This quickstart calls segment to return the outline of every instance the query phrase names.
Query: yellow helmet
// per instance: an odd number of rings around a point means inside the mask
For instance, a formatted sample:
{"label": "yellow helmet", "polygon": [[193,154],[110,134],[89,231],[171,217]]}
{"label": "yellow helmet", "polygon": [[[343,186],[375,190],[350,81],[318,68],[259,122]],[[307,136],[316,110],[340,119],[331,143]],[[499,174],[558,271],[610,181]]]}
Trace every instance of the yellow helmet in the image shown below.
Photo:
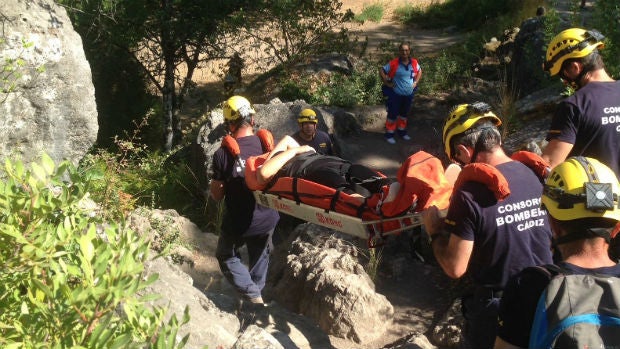
{"label": "yellow helmet", "polygon": [[451,143],[452,138],[457,135],[465,132],[472,128],[480,119],[488,119],[492,121],[496,127],[502,124],[501,120],[491,111],[491,107],[486,103],[482,102],[476,102],[471,104],[461,104],[454,107],[450,112],[443,126],[443,143],[445,151],[449,159],[453,158]]}
{"label": "yellow helmet", "polygon": [[565,60],[573,58],[582,58],[592,53],[595,49],[604,48],[604,36],[599,32],[595,30],[587,30],[579,28],[571,28],[563,31],[554,37],[548,46],[543,67],[544,70],[549,72],[551,76],[558,74]]}
{"label": "yellow helmet", "polygon": [[298,123],[306,123],[304,122],[318,123],[318,119],[314,110],[307,108],[302,110],[297,119]]}
{"label": "yellow helmet", "polygon": [[249,118],[251,114],[255,114],[256,113],[249,101],[245,98],[241,96],[232,96],[224,103],[223,110],[224,117],[225,121],[229,122],[236,121],[241,118],[242,119]]}
{"label": "yellow helmet", "polygon": [[542,202],[546,209],[553,218],[562,221],[566,221],[590,217],[602,217],[620,221],[620,210],[618,202],[620,191],[617,177],[610,168],[595,159],[581,156],[577,156],[568,159],[554,168],[548,178],[544,187],[542,198]]}

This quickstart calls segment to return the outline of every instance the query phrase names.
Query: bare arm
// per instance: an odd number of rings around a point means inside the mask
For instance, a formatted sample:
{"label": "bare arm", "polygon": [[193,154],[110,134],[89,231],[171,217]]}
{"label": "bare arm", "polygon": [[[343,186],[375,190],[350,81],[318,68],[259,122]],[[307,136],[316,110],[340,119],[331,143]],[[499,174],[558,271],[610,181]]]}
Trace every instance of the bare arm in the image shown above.
{"label": "bare arm", "polygon": [[550,141],[543,151],[542,158],[549,163],[551,168],[556,166],[565,160],[568,156],[573,147],[573,144],[553,139],[555,140]]}
{"label": "bare arm", "polygon": [[379,73],[380,77],[382,80],[384,85],[391,87],[393,87],[393,83],[383,69],[383,67],[380,67],[379,69]]}
{"label": "bare arm", "polygon": [[[437,261],[448,276],[452,278],[460,278],[465,274],[473,249],[473,241],[465,240],[451,233],[449,236],[436,237],[432,242],[432,246],[435,257]],[[435,234],[439,234],[443,228],[443,218],[440,217],[440,213],[437,207],[433,206],[422,212],[423,221],[427,232],[431,237]]]}
{"label": "bare arm", "polygon": [[416,75],[413,83],[414,84],[414,88],[419,85],[420,80],[422,76],[422,70],[420,69]]}
{"label": "bare arm", "polygon": [[288,150],[288,149],[300,147],[300,144],[293,138],[287,135],[286,135],[275,145],[273,149],[270,153],[267,159],[271,159],[275,154]]}
{"label": "bare arm", "polygon": [[268,183],[286,163],[298,154],[310,151],[315,152],[314,148],[307,145],[299,146],[287,149],[283,151],[278,154],[272,156],[272,154],[275,154],[277,146],[274,149],[270,155],[270,157],[265,162],[257,171],[257,181],[259,185],[264,185]]}
{"label": "bare arm", "polygon": [[225,194],[225,190],[224,181],[218,180],[211,180],[210,187],[210,196],[217,202],[221,201],[224,198]]}
{"label": "bare arm", "polygon": [[521,349],[521,347],[516,346],[509,343],[505,341],[498,337],[497,336],[495,341],[494,348],[495,349]]}

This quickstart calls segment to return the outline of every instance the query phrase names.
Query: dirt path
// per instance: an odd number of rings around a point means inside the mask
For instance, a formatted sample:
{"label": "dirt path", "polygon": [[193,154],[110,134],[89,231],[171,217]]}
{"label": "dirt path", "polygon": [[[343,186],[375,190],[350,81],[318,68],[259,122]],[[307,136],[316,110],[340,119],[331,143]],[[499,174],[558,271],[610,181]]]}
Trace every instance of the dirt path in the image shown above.
{"label": "dirt path", "polygon": [[[432,3],[439,2],[435,0],[417,0],[413,1],[399,0],[387,2],[380,2],[384,7],[384,15],[379,23],[367,21],[361,25],[357,24],[350,24],[348,28],[352,36],[356,36],[362,40],[368,38],[368,47],[367,54],[371,55],[375,54],[380,44],[388,41],[396,43],[405,41],[411,43],[412,53],[418,56],[436,53],[443,48],[447,47],[460,41],[464,36],[460,33],[451,33],[445,30],[440,29],[434,30],[426,30],[403,26],[394,17],[394,11],[405,6],[425,7]],[[343,0],[343,9],[349,8],[356,14],[361,13],[365,7],[376,2],[353,0]]]}
{"label": "dirt path", "polygon": [[[441,149],[437,148],[436,141],[440,139],[440,131],[436,121],[438,117],[443,116],[441,108],[428,107],[416,97],[410,116],[408,131],[412,138],[411,142],[398,139],[397,144],[393,145],[386,143],[383,137],[386,112],[384,106],[365,106],[359,110],[350,110],[355,114],[363,113],[371,116],[364,118],[370,121],[365,126],[361,134],[344,139],[347,150],[342,156],[351,160],[379,170],[389,176],[394,176],[403,161],[414,152],[421,150],[441,154]],[[419,59],[423,69],[424,61],[423,57],[435,54],[443,49],[461,41],[465,35],[461,33],[452,33],[442,30],[423,30],[403,25],[394,18],[394,10],[407,5],[423,7],[437,1],[433,0],[418,0],[414,1],[399,0],[388,2],[382,2],[384,9],[384,15],[379,23],[367,21],[362,24],[350,24],[349,28],[351,35],[368,41],[367,55],[372,57],[378,53],[382,43],[389,42],[395,44],[402,42],[410,42],[414,56]],[[343,9],[349,8],[356,14],[361,13],[365,7],[375,2],[354,0],[343,0]]]}

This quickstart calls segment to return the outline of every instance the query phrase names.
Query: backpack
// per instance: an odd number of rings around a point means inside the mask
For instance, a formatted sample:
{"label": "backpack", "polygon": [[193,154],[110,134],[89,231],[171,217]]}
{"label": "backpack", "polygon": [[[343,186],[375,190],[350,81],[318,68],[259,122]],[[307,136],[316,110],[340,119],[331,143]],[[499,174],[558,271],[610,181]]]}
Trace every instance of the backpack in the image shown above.
{"label": "backpack", "polygon": [[571,274],[555,265],[548,265],[537,267],[530,267],[549,277],[549,283],[541,295],[537,306],[530,334],[529,348],[620,348],[620,278],[614,276],[586,274]]}

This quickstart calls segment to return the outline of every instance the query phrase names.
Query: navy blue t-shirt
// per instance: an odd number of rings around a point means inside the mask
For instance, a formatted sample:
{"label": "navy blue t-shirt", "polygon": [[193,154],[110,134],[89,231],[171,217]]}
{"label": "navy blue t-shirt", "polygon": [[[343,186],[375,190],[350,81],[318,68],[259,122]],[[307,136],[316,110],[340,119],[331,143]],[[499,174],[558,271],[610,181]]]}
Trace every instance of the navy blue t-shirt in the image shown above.
{"label": "navy blue t-shirt", "polygon": [[[506,342],[520,347],[527,348],[529,343],[531,328],[534,318],[536,307],[542,293],[549,283],[549,278],[541,272],[533,271],[528,269],[520,273],[509,282],[505,289],[500,303],[498,336]],[[569,274],[594,274],[615,276],[620,278],[620,265],[591,269],[582,268],[566,262],[561,262],[557,264]]]}
{"label": "navy blue t-shirt", "polygon": [[292,138],[296,140],[299,145],[308,145],[315,149],[317,153],[325,155],[333,155],[332,143],[331,139],[327,133],[317,129],[315,135],[313,139],[309,141],[304,140],[300,135],[301,130],[297,132],[292,135]]}
{"label": "navy blue t-shirt", "polygon": [[578,155],[591,157],[597,159],[611,168],[620,177],[620,82],[590,82],[560,103],[555,113],[546,140],[556,139],[574,145],[568,156],[574,156]]}
{"label": "navy blue t-shirt", "polygon": [[244,236],[259,235],[275,228],[280,216],[276,211],[257,204],[251,192],[247,187],[244,178],[244,170],[245,160],[250,156],[255,156],[264,154],[259,137],[253,135],[236,139],[241,153],[239,157],[243,162],[243,167],[237,164],[229,151],[221,147],[213,154],[213,179],[225,181],[225,205],[226,209],[222,223],[222,231],[239,234]]}
{"label": "navy blue t-shirt", "polygon": [[482,183],[471,181],[464,184],[453,193],[446,219],[447,230],[465,240],[474,241],[473,251],[468,267],[468,272],[476,285],[496,289],[503,289],[509,279],[526,267],[552,263],[551,244],[551,233],[545,211],[540,208],[541,202],[542,184],[533,171],[520,162],[512,161],[496,166],[509,183],[510,194],[504,201],[497,201],[491,191]]}

